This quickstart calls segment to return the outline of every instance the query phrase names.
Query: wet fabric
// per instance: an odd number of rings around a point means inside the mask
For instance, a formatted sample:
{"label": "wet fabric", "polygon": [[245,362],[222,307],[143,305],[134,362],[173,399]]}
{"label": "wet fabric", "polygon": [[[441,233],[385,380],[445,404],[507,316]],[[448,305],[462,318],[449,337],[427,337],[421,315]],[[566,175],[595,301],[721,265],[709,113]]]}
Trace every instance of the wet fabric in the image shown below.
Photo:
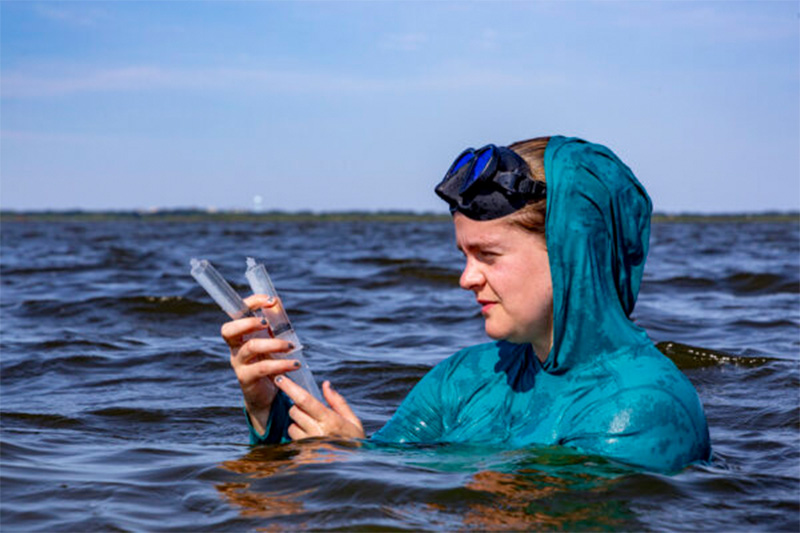
{"label": "wet fabric", "polygon": [[[573,138],[551,137],[545,152],[544,163],[547,182],[546,237],[553,284],[554,310],[554,343],[543,364],[529,346],[500,341],[466,348],[437,365],[413,389],[391,420],[371,438],[374,442],[410,443],[471,442],[513,447],[563,445],[653,471],[674,472],[692,462],[710,459],[708,430],[701,403],[691,383],[629,318],[637,298],[648,248],[651,201],[633,173],[608,148]],[[266,436],[259,436],[251,429],[251,442],[276,442],[285,438],[287,401],[275,408]]]}
{"label": "wet fabric", "polygon": [[648,247],[651,201],[633,173],[608,148],[573,138],[552,137],[545,151],[544,164],[548,187],[546,233],[554,296],[554,343],[543,364],[529,345],[517,345],[502,341],[466,348],[438,365],[418,383],[389,422],[371,438],[380,442],[480,442],[519,447],[531,445],[565,445],[645,469],[668,472],[711,457],[708,430],[701,403],[692,385],[673,363],[656,349],[645,332],[630,320],[641,282]]}
{"label": "wet fabric", "polygon": [[256,445],[274,443],[288,442],[290,438],[288,435],[288,429],[292,422],[288,412],[292,405],[292,401],[281,391],[278,391],[274,400],[272,406],[265,430],[263,434],[258,433],[253,426],[245,407],[244,413],[249,430],[251,445]]}

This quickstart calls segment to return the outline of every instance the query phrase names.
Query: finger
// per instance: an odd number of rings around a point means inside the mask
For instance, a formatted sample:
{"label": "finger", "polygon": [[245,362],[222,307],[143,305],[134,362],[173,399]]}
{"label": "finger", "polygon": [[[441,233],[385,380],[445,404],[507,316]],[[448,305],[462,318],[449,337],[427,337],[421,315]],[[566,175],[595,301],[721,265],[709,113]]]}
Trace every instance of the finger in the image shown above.
{"label": "finger", "polygon": [[268,359],[279,359],[280,355],[292,351],[295,346],[291,343],[281,339],[252,338],[243,344],[235,355],[232,355],[232,364],[246,364]]}
{"label": "finger", "polygon": [[263,294],[256,294],[248,297],[244,299],[244,301],[248,307],[252,310],[258,309],[266,307],[272,307],[278,303],[278,298],[271,296]]}
{"label": "finger", "polygon": [[299,406],[302,410],[313,418],[319,421],[323,420],[329,409],[320,402],[310,393],[295,383],[286,376],[278,376],[274,381],[275,385],[291,398],[296,406]]}
{"label": "finger", "polygon": [[296,424],[291,424],[289,427],[287,432],[290,438],[295,441],[311,437],[307,434],[301,429]]}
{"label": "finger", "polygon": [[221,334],[225,341],[233,348],[240,346],[246,342],[242,339],[245,335],[254,333],[265,329],[269,326],[260,318],[252,317],[248,317],[224,323],[221,328]]}
{"label": "finger", "polygon": [[323,394],[330,407],[338,414],[350,422],[361,428],[361,422],[349,406],[344,397],[334,390],[329,380],[323,383]]}
{"label": "finger", "polygon": [[249,384],[266,377],[278,375],[294,370],[299,366],[298,361],[290,360],[274,360],[271,359],[235,368],[237,378],[241,384]]}
{"label": "finger", "polygon": [[323,431],[318,421],[311,417],[296,405],[289,409],[288,413],[297,426],[310,436],[312,435],[317,436],[323,435]]}

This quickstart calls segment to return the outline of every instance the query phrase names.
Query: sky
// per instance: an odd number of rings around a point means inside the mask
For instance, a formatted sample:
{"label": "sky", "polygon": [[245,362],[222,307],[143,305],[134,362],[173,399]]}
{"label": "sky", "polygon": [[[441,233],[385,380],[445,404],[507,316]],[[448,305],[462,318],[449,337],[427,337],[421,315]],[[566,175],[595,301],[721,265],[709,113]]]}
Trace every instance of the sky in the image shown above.
{"label": "sky", "polygon": [[723,213],[800,210],[800,18],[796,1],[543,1],[376,2],[0,1],[0,208],[17,210],[199,208],[332,212],[349,210],[447,212],[432,190],[464,147],[507,143],[544,135],[576,136],[608,146],[629,165],[648,191],[658,213]]}

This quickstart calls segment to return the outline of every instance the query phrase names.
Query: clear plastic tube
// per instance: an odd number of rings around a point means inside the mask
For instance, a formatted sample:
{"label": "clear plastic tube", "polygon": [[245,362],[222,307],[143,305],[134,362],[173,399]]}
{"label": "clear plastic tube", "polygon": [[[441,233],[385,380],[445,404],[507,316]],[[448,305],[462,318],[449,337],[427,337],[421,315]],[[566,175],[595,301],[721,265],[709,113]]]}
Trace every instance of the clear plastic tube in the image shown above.
{"label": "clear plastic tube", "polygon": [[245,275],[254,294],[262,294],[277,299],[276,305],[267,308],[263,308],[262,311],[269,322],[274,335],[299,345],[301,344],[295,333],[275,288],[264,265],[256,262],[253,258],[247,257],[247,268]]}
{"label": "clear plastic tube", "polygon": [[278,301],[274,306],[262,308],[262,312],[269,322],[273,334],[276,338],[280,338],[292,343],[296,348],[286,356],[297,359],[301,363],[301,368],[288,374],[291,379],[308,391],[316,398],[322,402],[322,395],[316,383],[303,353],[302,346],[289,320],[282,302],[277,293],[266,269],[263,264],[258,263],[252,258],[247,258],[247,268],[245,275],[254,294],[263,294],[274,298]]}
{"label": "clear plastic tube", "polygon": [[[224,311],[234,320],[247,317],[256,317],[261,319],[263,325],[268,323],[261,309],[251,310],[239,295],[216,269],[205,259],[200,260],[193,258],[189,261],[192,267],[191,274]],[[272,338],[270,331],[263,330],[245,337],[249,338]]]}
{"label": "clear plastic tube", "polygon": [[[321,402],[322,395],[313,377],[303,354],[302,346],[292,328],[281,302],[270,308],[251,310],[240,296],[225,279],[207,260],[192,258],[190,262],[191,266],[191,274],[231,319],[236,320],[242,318],[255,316],[270,324],[270,328],[250,335],[244,338],[280,338],[291,343],[296,347],[289,353],[273,353],[274,357],[280,359],[297,359],[301,365],[300,369],[286,373],[293,381],[308,391]],[[251,277],[257,281],[255,286],[251,280],[251,285],[260,289],[265,287],[264,283],[268,284],[269,292],[253,289],[255,293],[266,294],[278,298],[275,290],[263,265],[256,265],[254,260],[248,257],[248,266],[253,262],[255,273],[247,275],[249,282]],[[271,311],[269,318],[265,315],[264,310]]]}
{"label": "clear plastic tube", "polygon": [[239,295],[207,260],[192,258],[190,262],[191,266],[191,274],[196,280],[228,315],[234,320],[254,315]]}

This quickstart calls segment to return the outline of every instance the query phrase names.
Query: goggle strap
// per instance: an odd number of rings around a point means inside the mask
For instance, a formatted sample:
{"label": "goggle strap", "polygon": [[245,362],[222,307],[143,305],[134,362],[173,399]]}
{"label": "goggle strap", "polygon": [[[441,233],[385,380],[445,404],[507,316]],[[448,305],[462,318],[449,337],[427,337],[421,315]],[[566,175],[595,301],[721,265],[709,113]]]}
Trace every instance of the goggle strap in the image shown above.
{"label": "goggle strap", "polygon": [[516,193],[520,193],[530,198],[543,197],[546,191],[546,186],[544,182],[530,179],[526,176],[515,173],[506,172],[495,177],[494,181],[504,189],[509,192]]}
{"label": "goggle strap", "polygon": [[529,179],[523,179],[519,186],[518,191],[532,198],[541,198],[545,196],[546,192],[546,186],[545,182]]}

